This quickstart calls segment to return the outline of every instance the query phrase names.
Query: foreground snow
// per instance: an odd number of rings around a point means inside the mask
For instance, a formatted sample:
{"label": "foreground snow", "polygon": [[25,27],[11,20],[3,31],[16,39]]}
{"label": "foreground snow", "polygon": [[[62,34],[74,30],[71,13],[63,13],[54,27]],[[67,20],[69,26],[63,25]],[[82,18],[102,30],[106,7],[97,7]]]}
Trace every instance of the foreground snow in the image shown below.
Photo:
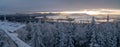
{"label": "foreground snow", "polygon": [[[25,25],[22,25],[17,23],[9,23],[9,22],[0,22],[0,29],[2,29],[7,34],[7,36],[9,36],[11,40],[12,39],[12,41],[14,41],[17,44],[18,47],[30,47],[30,46],[16,36],[18,36],[17,33],[14,33],[14,31],[18,30],[19,29],[25,26]],[[9,31],[11,31],[9,32]],[[11,33],[10,33],[11,32]]]}

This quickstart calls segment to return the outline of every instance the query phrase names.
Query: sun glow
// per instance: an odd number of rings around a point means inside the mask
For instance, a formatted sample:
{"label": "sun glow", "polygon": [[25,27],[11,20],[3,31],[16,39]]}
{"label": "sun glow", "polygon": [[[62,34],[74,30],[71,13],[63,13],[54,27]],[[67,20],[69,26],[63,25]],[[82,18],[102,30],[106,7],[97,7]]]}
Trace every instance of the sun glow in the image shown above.
{"label": "sun glow", "polygon": [[102,14],[100,12],[90,11],[84,13],[91,15],[95,15]]}
{"label": "sun glow", "polygon": [[120,10],[107,9],[92,9],[94,10],[89,10],[77,11],[69,11],[61,12],[61,13],[74,14],[78,14],[82,13],[90,15],[104,15],[108,14],[113,15],[120,15]]}
{"label": "sun glow", "polygon": [[40,13],[55,13],[68,14],[82,14],[95,15],[104,15],[108,14],[113,15],[120,15],[120,10],[114,9],[89,9],[91,10],[84,9],[86,10],[76,11],[68,11],[56,12],[37,12]]}

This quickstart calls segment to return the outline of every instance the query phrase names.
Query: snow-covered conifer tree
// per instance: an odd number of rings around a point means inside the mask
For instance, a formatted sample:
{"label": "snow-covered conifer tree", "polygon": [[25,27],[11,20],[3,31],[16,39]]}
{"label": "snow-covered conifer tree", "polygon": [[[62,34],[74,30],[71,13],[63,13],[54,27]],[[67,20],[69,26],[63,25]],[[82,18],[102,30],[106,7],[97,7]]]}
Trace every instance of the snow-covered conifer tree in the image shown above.
{"label": "snow-covered conifer tree", "polygon": [[42,41],[43,37],[42,35],[44,34],[42,34],[39,26],[37,25],[33,28],[31,29],[34,31],[32,35],[32,38],[30,42],[32,44],[29,44],[33,47],[45,47],[44,43],[43,45],[43,39]]}
{"label": "snow-covered conifer tree", "polygon": [[90,43],[90,47],[100,47],[97,42],[97,28],[95,27],[97,27],[94,16],[92,19],[91,26],[92,29],[90,30],[92,33]]}
{"label": "snow-covered conifer tree", "polygon": [[117,45],[116,41],[117,43],[117,32],[116,27],[109,22],[109,16],[107,16],[107,23],[103,25],[104,30],[104,34],[102,34],[106,37],[104,37],[106,41],[105,40],[105,45],[108,47],[116,47]]}
{"label": "snow-covered conifer tree", "polygon": [[[86,37],[86,29],[82,27],[81,27],[81,25],[76,25],[75,31],[73,32],[74,33],[75,46],[80,47],[83,46],[84,47],[86,44],[83,43],[87,42],[87,37]],[[84,46],[83,45],[84,45]]]}

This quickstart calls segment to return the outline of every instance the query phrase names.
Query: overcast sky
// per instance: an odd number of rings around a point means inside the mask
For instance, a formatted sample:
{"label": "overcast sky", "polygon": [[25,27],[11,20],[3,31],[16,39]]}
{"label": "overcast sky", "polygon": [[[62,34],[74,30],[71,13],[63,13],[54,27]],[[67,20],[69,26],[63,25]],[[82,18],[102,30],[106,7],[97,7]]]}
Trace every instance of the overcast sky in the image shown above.
{"label": "overcast sky", "polygon": [[91,9],[104,8],[119,9],[120,9],[120,0],[0,0],[0,13],[5,13],[20,12],[25,12],[40,11],[72,11],[73,10],[74,11],[84,9]]}

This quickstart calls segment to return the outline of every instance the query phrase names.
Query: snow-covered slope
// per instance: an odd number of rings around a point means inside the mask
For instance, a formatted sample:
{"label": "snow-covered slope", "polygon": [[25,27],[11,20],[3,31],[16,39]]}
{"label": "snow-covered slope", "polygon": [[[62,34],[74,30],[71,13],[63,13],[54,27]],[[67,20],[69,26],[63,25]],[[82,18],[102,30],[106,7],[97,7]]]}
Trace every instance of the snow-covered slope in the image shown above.
{"label": "snow-covered slope", "polygon": [[[17,45],[19,47],[31,47],[23,41],[18,38],[17,35],[18,37],[17,33],[15,33],[13,32],[25,26],[24,24],[15,23],[7,22],[0,22],[0,29],[1,29],[5,32],[7,36],[11,38],[13,42],[14,41]],[[9,31],[10,31],[10,32],[9,33]]]}

